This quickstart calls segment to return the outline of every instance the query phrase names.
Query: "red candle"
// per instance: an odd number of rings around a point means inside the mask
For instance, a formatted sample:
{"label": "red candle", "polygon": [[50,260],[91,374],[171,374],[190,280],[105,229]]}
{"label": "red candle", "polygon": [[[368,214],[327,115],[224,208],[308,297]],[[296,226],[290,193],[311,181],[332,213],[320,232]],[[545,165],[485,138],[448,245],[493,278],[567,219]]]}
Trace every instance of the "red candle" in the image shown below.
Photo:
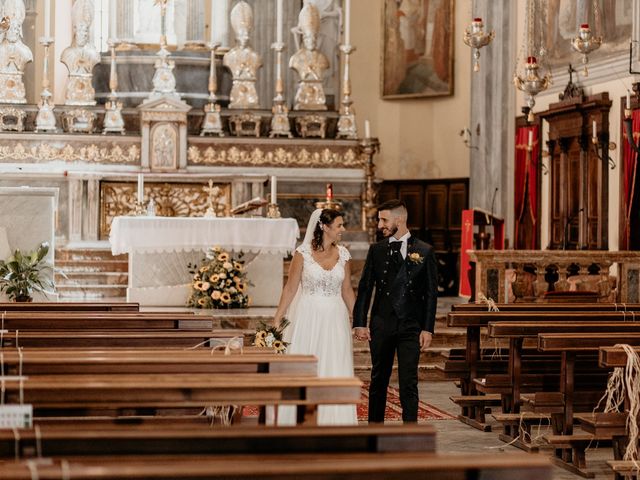
{"label": "red candle", "polygon": [[589,24],[587,23],[583,23],[585,24],[581,24],[581,28],[584,29],[589,29]]}
{"label": "red candle", "polygon": [[328,202],[332,201],[333,199],[333,185],[330,183],[328,183],[326,189],[326,197]]}
{"label": "red candle", "polygon": [[477,18],[473,18],[475,19],[472,21],[477,22],[481,23],[482,22],[482,18],[478,17]]}
{"label": "red candle", "polygon": [[534,56],[531,56],[527,57],[527,63],[529,64],[533,64],[537,63],[536,58]]}

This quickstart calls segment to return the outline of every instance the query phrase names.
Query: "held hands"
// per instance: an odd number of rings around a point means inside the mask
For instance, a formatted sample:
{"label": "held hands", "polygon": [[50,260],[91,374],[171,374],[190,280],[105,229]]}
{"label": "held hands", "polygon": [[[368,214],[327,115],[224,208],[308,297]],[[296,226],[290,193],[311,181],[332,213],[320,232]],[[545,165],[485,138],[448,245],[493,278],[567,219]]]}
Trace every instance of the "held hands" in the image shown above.
{"label": "held hands", "polygon": [[356,327],[354,328],[353,329],[353,335],[356,340],[364,340],[371,341],[371,338],[369,328],[365,327]]}
{"label": "held hands", "polygon": [[420,349],[422,352],[426,351],[430,345],[432,341],[433,335],[432,333],[425,330],[422,330],[419,337]]}

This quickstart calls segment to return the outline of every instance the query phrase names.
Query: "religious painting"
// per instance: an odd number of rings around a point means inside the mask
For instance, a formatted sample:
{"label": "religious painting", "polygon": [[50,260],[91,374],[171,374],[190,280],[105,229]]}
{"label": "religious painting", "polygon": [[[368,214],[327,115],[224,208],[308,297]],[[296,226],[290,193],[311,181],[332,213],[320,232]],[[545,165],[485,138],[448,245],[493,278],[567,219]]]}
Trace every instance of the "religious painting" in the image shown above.
{"label": "religious painting", "polygon": [[178,142],[178,135],[177,128],[172,123],[158,123],[151,129],[151,143],[150,166],[153,171],[161,171],[174,170],[177,168]]}
{"label": "religious painting", "polygon": [[548,56],[549,65],[552,69],[559,68],[565,70],[570,63],[575,67],[581,64],[581,55],[574,51],[571,46],[571,39],[577,36],[580,25],[588,23],[594,35],[603,36],[603,43],[599,49],[589,54],[589,63],[596,63],[614,55],[627,54],[632,33],[633,7],[633,0],[548,0],[546,4],[547,12],[536,12],[536,18],[540,25],[536,27],[543,30]]}
{"label": "religious painting", "polygon": [[382,97],[386,99],[394,99],[452,95],[453,91],[453,40],[454,0],[385,0],[383,8],[382,82]]}

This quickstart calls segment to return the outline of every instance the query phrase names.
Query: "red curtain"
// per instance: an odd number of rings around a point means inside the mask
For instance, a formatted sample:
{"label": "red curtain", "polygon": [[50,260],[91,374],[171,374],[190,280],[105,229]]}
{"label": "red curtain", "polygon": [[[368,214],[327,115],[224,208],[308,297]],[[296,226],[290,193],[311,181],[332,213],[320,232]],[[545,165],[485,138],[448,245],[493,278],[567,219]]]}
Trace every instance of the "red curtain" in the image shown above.
{"label": "red curtain", "polygon": [[[538,209],[538,161],[540,149],[539,138],[539,128],[537,125],[521,127],[516,130],[515,171],[515,214],[516,218],[515,239],[515,245],[518,245],[518,227],[523,215],[530,215],[532,220],[533,225],[537,225]],[[529,157],[528,152],[529,132],[532,132],[532,144],[533,148]],[[531,245],[526,245],[527,248],[536,249],[535,243],[536,235],[532,235]],[[527,202],[525,196],[525,191],[528,196],[528,211],[524,211]]]}
{"label": "red curtain", "polygon": [[[622,130],[623,128],[623,179],[624,211],[625,215],[624,224],[624,237],[623,244],[620,249],[628,249],[629,247],[631,206],[635,188],[640,188],[640,185],[635,184],[636,172],[638,161],[636,152],[629,144],[623,123]],[[634,110],[632,114],[632,128],[634,140],[637,144],[640,140],[640,110]]]}

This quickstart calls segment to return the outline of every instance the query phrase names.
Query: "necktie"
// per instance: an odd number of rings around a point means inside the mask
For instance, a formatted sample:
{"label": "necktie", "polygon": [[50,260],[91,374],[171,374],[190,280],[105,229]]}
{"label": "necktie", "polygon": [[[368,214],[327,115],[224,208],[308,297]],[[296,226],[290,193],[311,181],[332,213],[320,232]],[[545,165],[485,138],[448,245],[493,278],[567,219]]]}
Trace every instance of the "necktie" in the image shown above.
{"label": "necktie", "polygon": [[400,241],[394,241],[389,243],[389,251],[391,256],[394,261],[400,261],[402,260],[402,256],[401,252],[402,242]]}

